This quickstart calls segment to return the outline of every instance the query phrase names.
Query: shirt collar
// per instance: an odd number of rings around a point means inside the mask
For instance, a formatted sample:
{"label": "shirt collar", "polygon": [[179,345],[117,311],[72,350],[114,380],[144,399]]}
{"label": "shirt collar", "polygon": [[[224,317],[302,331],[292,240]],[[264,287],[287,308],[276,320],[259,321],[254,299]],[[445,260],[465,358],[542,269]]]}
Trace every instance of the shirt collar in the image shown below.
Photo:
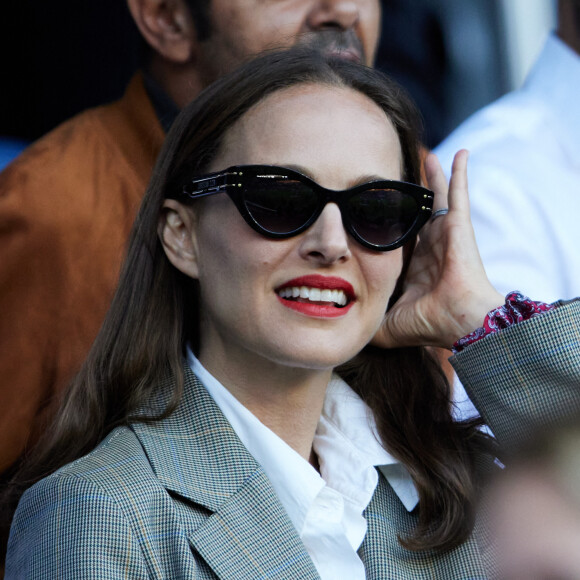
{"label": "shirt collar", "polygon": [[[381,445],[372,411],[342,378],[335,374],[328,386],[322,413],[314,441],[314,448],[319,458],[322,476],[336,489],[347,496],[354,496],[360,488],[370,490],[371,479],[376,472],[375,467],[379,468],[407,510],[412,511],[418,503],[418,494],[407,469]],[[361,487],[361,476],[365,472],[368,477]],[[345,461],[348,468],[336,470],[336,466],[345,465]],[[327,464],[335,467],[332,472],[327,472]],[[375,483],[366,504],[368,504],[374,492]]]}
{"label": "shirt collar", "polygon": [[263,424],[231,394],[199,361],[188,348],[187,358],[190,366],[220,408],[247,449],[262,466],[299,533],[311,503],[326,484],[365,508],[371,500],[378,481],[375,466],[379,468],[407,510],[412,511],[418,503],[418,494],[407,469],[388,453],[379,442],[373,417],[368,407],[340,377],[334,375],[328,387],[322,414],[317,429],[313,445],[319,460],[321,477],[311,465],[273,432]]}

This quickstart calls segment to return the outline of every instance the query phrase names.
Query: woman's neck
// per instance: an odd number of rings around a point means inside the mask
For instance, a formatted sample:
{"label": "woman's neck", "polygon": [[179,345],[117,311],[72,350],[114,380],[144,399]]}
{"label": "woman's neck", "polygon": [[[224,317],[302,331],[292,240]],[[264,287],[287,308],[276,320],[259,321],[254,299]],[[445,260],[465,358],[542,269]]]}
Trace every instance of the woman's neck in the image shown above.
{"label": "woman's neck", "polygon": [[332,374],[332,369],[301,369],[262,360],[258,361],[245,357],[240,361],[229,359],[226,366],[201,351],[199,358],[204,367],[218,380],[249,410],[265,425],[308,461],[314,464],[317,460],[312,451],[312,444],[323,406],[326,389]]}

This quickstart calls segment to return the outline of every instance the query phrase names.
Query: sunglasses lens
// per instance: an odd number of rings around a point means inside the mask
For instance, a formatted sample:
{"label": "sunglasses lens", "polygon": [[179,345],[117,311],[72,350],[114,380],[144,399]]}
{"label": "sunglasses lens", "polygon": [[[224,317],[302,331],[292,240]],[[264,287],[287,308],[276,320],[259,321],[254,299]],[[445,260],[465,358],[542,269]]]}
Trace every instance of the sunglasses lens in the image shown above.
{"label": "sunglasses lens", "polygon": [[295,231],[308,222],[317,209],[318,202],[316,194],[306,185],[289,179],[282,181],[271,180],[264,183],[252,184],[252,188],[244,193],[244,202],[247,210],[256,223],[265,231],[277,234],[288,234]]}
{"label": "sunglasses lens", "polygon": [[347,207],[352,226],[361,238],[374,245],[385,246],[395,243],[411,230],[419,213],[419,208],[415,199],[411,196],[395,189],[371,189],[361,192],[349,198]]}

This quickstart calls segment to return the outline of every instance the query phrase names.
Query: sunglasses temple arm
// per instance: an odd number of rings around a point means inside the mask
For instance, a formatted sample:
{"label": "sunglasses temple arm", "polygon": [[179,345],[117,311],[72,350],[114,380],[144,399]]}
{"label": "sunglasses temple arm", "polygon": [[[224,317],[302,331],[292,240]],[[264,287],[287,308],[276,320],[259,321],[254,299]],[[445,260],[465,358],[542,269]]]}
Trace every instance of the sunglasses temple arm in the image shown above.
{"label": "sunglasses temple arm", "polygon": [[192,180],[183,187],[183,193],[193,199],[212,195],[226,190],[226,189],[233,184],[228,183],[228,178],[230,174],[225,172]]}

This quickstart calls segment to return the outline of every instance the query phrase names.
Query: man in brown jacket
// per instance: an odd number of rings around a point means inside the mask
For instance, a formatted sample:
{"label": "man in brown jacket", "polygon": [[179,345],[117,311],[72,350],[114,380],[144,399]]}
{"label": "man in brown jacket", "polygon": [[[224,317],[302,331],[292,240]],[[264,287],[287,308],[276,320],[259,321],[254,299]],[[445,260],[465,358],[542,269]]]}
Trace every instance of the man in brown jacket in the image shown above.
{"label": "man in brown jacket", "polygon": [[114,291],[128,235],[166,131],[178,110],[212,81],[252,55],[269,48],[289,46],[298,42],[373,64],[380,26],[380,0],[286,0],[278,3],[259,0],[128,0],[130,11],[149,49],[146,67],[132,79],[121,101],[81,113],[36,142],[0,175],[0,471],[5,479],[16,465],[24,450],[41,435],[63,390],[84,359],[104,317]]}

